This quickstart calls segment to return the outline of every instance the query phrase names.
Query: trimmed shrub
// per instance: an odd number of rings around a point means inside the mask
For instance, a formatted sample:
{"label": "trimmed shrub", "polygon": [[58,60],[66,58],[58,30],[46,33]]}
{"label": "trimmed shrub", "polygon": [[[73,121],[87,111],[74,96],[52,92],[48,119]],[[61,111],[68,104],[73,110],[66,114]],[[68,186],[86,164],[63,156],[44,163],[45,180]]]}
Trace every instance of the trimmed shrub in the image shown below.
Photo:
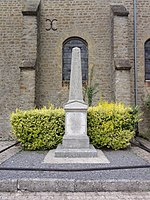
{"label": "trimmed shrub", "polygon": [[119,104],[105,102],[101,102],[95,107],[90,107],[88,111],[88,133],[91,143],[97,148],[103,148],[101,147],[111,148],[115,150],[120,149],[126,148],[130,143],[131,138],[134,136],[134,127],[136,122],[138,122],[138,114],[137,109],[132,109],[131,107],[127,107],[122,103],[117,103]]}
{"label": "trimmed shrub", "polygon": [[30,110],[26,111],[16,110],[16,113],[12,113],[10,119],[13,130],[13,132],[16,136],[18,141],[21,142],[23,149],[28,150],[39,150],[52,149],[56,147],[59,143],[61,143],[65,128],[65,114],[63,109],[56,109],[52,108],[46,109],[47,108],[43,108],[39,110],[38,109]]}
{"label": "trimmed shrub", "polygon": [[[111,148],[115,150],[125,148],[130,144],[130,140],[134,135],[134,126],[138,119],[138,112],[130,107],[125,107],[125,105],[121,103],[117,104],[105,102],[100,102],[97,106],[88,108],[88,135],[92,144],[97,148],[103,148],[101,147]],[[18,141],[21,142],[23,149],[28,150],[43,150],[56,148],[57,145],[62,142],[62,138],[64,134],[65,130],[65,113],[63,109],[56,109],[52,106],[48,109],[44,108],[40,109],[35,109],[26,111],[16,110],[16,112],[11,114],[11,123],[13,130],[13,132],[17,138]]]}

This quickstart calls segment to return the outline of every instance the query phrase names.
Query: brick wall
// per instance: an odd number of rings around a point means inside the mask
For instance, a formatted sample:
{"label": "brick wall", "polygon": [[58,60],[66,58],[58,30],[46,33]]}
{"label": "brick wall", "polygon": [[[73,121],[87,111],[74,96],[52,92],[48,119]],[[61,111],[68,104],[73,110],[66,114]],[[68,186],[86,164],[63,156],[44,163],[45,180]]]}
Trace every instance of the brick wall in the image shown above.
{"label": "brick wall", "polygon": [[145,136],[150,138],[150,112],[146,110],[143,104],[143,102],[147,94],[150,94],[150,85],[148,81],[145,81],[145,69],[144,50],[144,44],[146,40],[150,38],[150,1],[148,0],[144,0],[146,1],[139,0],[141,1],[137,1],[137,44],[137,53],[138,77],[138,101],[142,108],[143,116],[143,120],[140,124],[140,133],[141,133]]}
{"label": "brick wall", "polygon": [[[0,131],[1,137],[6,138],[10,134],[9,114],[18,107],[27,108],[36,105],[40,107],[46,105],[50,102],[58,106],[62,106],[68,99],[68,86],[62,86],[62,44],[68,37],[77,36],[83,38],[88,44],[88,48],[89,56],[88,60],[89,64],[89,72],[94,66],[93,84],[98,83],[98,92],[94,99],[94,104],[102,97],[109,101],[114,100],[117,98],[128,103],[134,104],[134,74],[133,21],[133,1],[129,0],[112,0],[108,1],[104,0],[42,0],[39,8],[39,12],[35,14],[32,9],[39,1],[32,0],[28,1],[18,0],[0,0],[0,26],[1,30],[0,35],[1,42],[0,49],[0,92],[1,96],[0,101]],[[138,63],[138,100],[139,104],[143,105],[143,98],[149,91],[148,83],[144,82],[144,43],[150,36],[150,4],[149,0],[139,0],[137,3],[137,31]],[[129,12],[128,19],[115,17],[115,24],[112,23],[111,5],[123,5]],[[125,58],[132,69],[125,71],[116,71],[116,63],[121,61],[115,60],[117,54],[117,58]],[[31,11],[34,17],[29,16],[27,17],[22,14],[26,2],[31,5],[25,9]],[[53,30],[46,31],[50,28],[50,22],[45,19],[57,19],[53,23]],[[149,116],[143,123],[148,131],[149,128]],[[111,30],[117,30],[118,35],[114,36]],[[122,35],[119,31],[122,27]],[[124,87],[120,87],[122,83]],[[128,26],[128,29],[124,28]]]}
{"label": "brick wall", "polygon": [[10,112],[14,110],[18,107],[19,107],[19,103],[18,99],[20,91],[19,88],[20,74],[20,70],[19,68],[22,64],[22,46],[21,42],[22,36],[22,12],[21,14],[22,6],[22,1],[20,0],[1,0],[0,3],[0,138],[8,138],[10,133],[10,127],[9,118]]}
{"label": "brick wall", "polygon": [[[50,101],[56,105],[63,105],[67,101],[68,97],[68,87],[62,87],[62,43],[68,38],[73,36],[77,36],[83,38],[88,43],[89,57],[89,72],[94,65],[94,82],[99,84],[98,88],[99,92],[94,100],[97,101],[102,94],[105,99],[111,100],[112,95],[111,78],[111,63],[110,59],[111,51],[110,47],[111,43],[110,32],[110,28],[108,28],[110,25],[110,8],[109,4],[104,1],[95,1],[97,0],[89,1],[70,1],[66,0],[62,1],[58,1],[54,0],[50,1],[43,0],[41,1],[40,20],[40,37],[38,57],[38,64],[37,71],[38,77],[36,85],[36,96],[37,100],[36,102],[38,106],[47,105],[48,101]],[[50,20],[57,19],[57,22],[53,25],[57,27],[57,31],[49,30],[51,31],[46,31],[46,28],[50,26],[46,20],[48,17]]]}

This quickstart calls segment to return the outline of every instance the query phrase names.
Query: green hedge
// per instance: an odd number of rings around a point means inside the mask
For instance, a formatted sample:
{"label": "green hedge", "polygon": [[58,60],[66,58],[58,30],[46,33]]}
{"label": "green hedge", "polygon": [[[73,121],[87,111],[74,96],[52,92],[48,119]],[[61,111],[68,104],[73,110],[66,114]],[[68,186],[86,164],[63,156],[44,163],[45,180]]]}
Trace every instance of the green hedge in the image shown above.
{"label": "green hedge", "polygon": [[137,109],[133,109],[130,107],[126,107],[124,104],[120,103],[117,104],[105,102],[101,102],[95,107],[90,107],[88,111],[88,134],[90,138],[91,143],[97,148],[103,148],[101,147],[111,148],[115,150],[125,148],[129,146],[131,138],[134,136],[134,127],[136,122],[138,122],[138,114]]}
{"label": "green hedge", "polygon": [[[115,150],[127,147],[130,143],[130,141],[134,134],[134,125],[138,120],[137,113],[131,107],[126,107],[122,104],[116,104],[104,102],[100,102],[98,106],[94,107],[90,107],[88,110],[88,133],[91,143],[97,148],[105,147],[115,149]],[[11,114],[11,123],[13,130],[13,132],[16,136],[18,141],[21,142],[23,148],[27,150],[39,150],[50,149],[55,148],[58,144],[62,142],[62,138],[64,134],[65,130],[65,114],[63,109],[56,109],[52,107],[48,109],[44,108],[40,109],[36,109],[25,111],[18,110],[14,113]]]}
{"label": "green hedge", "polygon": [[61,143],[65,128],[65,117],[64,110],[62,109],[55,109],[51,108],[47,109],[43,108],[39,110],[37,109],[25,111],[17,110],[16,113],[12,113],[10,119],[14,134],[16,135],[18,141],[21,142],[23,149],[30,150],[42,150],[55,148],[59,143]]}

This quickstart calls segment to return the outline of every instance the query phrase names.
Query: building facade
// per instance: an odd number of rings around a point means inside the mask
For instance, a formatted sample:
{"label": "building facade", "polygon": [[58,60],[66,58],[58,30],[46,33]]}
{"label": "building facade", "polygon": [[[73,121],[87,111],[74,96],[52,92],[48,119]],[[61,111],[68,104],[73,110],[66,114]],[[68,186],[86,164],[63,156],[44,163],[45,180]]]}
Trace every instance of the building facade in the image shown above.
{"label": "building facade", "polygon": [[[143,119],[141,133],[148,135],[150,126],[149,123],[150,118],[149,113],[144,107],[144,100],[150,92],[150,0],[138,0],[136,5],[137,13],[137,41],[137,78],[135,80],[134,57],[134,0],[0,0],[0,6],[0,83],[0,139],[7,139],[11,136],[10,113],[17,108],[26,109],[45,106],[51,103],[57,106],[62,106],[68,101],[69,80],[70,72],[71,50],[75,45],[81,48],[83,86],[88,83],[89,79],[92,78],[92,84],[97,86],[98,91],[94,98],[94,104],[99,101],[101,97],[105,100],[119,102],[121,101],[128,105],[135,105],[135,81],[137,86],[137,104],[143,109]],[[93,74],[91,78],[90,74],[92,70]]]}

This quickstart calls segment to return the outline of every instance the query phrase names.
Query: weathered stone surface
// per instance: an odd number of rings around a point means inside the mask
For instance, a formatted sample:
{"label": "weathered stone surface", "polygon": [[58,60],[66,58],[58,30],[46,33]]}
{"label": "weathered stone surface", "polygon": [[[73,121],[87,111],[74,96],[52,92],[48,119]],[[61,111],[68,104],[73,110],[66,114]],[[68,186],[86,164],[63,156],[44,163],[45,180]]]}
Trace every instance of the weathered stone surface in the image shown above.
{"label": "weathered stone surface", "polygon": [[20,107],[21,109],[25,109],[25,110],[34,108],[35,104],[35,70],[32,68],[23,68],[25,67],[21,68],[20,75]]}
{"label": "weathered stone surface", "polygon": [[70,191],[70,192],[74,191],[74,181],[72,180],[65,180],[53,179],[47,180],[49,179],[41,179],[43,180],[37,179],[22,179],[24,180],[19,180],[18,183],[18,189],[21,190],[34,191],[38,191],[36,192],[41,191],[45,192],[48,191],[54,191],[61,192]]}
{"label": "weathered stone surface", "polygon": [[[67,142],[66,142],[69,147],[64,148],[66,147],[63,145],[59,145],[55,151],[55,157],[58,158],[92,158],[97,157],[98,154],[97,153],[96,149],[91,145],[88,146],[88,148],[85,148],[85,144],[84,144],[85,142],[81,144],[81,142],[79,139],[76,139],[76,143],[78,144],[79,142],[81,145],[80,146],[76,145],[75,145],[74,149],[72,145],[71,144],[71,149],[70,146],[68,144],[72,142],[72,140],[69,140],[67,137]],[[84,146],[84,149],[83,147]]]}
{"label": "weathered stone surface", "polygon": [[8,179],[6,180],[0,180],[0,192],[4,191],[7,192],[12,192],[17,191],[17,182],[18,184],[17,179],[11,180],[12,179]]}
{"label": "weathered stone surface", "polygon": [[21,150],[21,148],[14,146],[9,149],[8,149],[5,151],[3,151],[3,150],[10,146],[14,144],[14,141],[0,141],[0,151],[2,151],[4,152],[2,152],[0,154],[0,164],[1,164],[13,156]]}
{"label": "weathered stone surface", "polygon": [[41,0],[24,0],[23,3],[24,3],[23,7],[23,11],[22,11],[24,15],[37,15],[37,13],[40,3]]}
{"label": "weathered stone surface", "polygon": [[[60,158],[60,156],[58,157],[55,156],[55,150],[50,150],[45,157],[43,162],[45,163],[58,164],[62,164],[66,163],[73,164],[81,163],[88,164],[106,164],[110,163],[106,156],[105,155],[101,150],[97,150],[95,151],[96,154],[96,151],[97,151],[97,157],[70,157],[72,158],[65,157],[67,158],[63,157]],[[77,154],[77,152],[74,152],[74,154]],[[74,151],[72,148],[72,152]],[[92,146],[91,147],[92,149]],[[94,148],[93,149],[94,151]],[[62,154],[62,151],[61,152]]]}
{"label": "weathered stone surface", "polygon": [[93,157],[97,156],[97,153],[93,146],[89,146],[89,139],[87,135],[87,110],[88,106],[83,102],[82,87],[82,82],[81,61],[81,53],[80,48],[75,47],[72,51],[71,73],[70,82],[69,100],[67,104],[66,104],[64,108],[66,113],[65,118],[65,136],[64,134],[62,145],[58,146],[55,152],[55,156],[58,157]]}
{"label": "weathered stone surface", "polygon": [[115,61],[115,69],[118,70],[130,70],[131,68],[131,67],[130,63],[128,59],[117,59],[119,60],[115,59],[114,63]]}
{"label": "weathered stone surface", "polygon": [[81,55],[80,48],[76,47],[74,49],[73,47],[72,53],[71,70],[70,83],[69,98],[69,102],[72,101],[79,101],[83,102],[82,85],[82,79],[81,62]]}
{"label": "weathered stone surface", "polygon": [[[115,100],[115,88],[114,84],[115,80],[114,63],[113,55],[118,53],[119,57],[114,57],[118,59],[128,59],[131,67],[130,74],[131,103],[134,104],[134,67],[133,15],[133,1],[129,0],[112,0],[108,1],[102,0],[93,0],[71,1],[67,0],[61,1],[55,0],[51,1],[47,0],[42,0],[39,7],[38,20],[38,26],[37,61],[35,58],[36,52],[33,48],[33,43],[36,45],[34,36],[32,41],[31,35],[35,33],[32,28],[37,26],[34,19],[32,22],[26,21],[28,32],[30,36],[26,37],[26,44],[24,48],[22,39],[24,22],[22,11],[31,11],[32,16],[28,17],[35,17],[34,13],[38,8],[39,0],[30,1],[18,0],[0,0],[0,24],[1,30],[0,39],[1,43],[0,48],[0,95],[0,138],[8,138],[11,130],[9,119],[10,113],[20,106],[20,67],[23,67],[23,63],[27,63],[25,67],[30,67],[34,65],[32,61],[36,61],[35,67],[36,73],[36,105],[40,107],[44,105],[48,105],[49,101],[57,106],[63,106],[67,99],[69,91],[67,86],[62,86],[62,45],[65,40],[73,36],[77,36],[83,38],[88,44],[88,67],[89,72],[94,65],[93,84],[97,83],[99,84],[97,88],[99,92],[95,95],[93,103],[96,103],[102,95],[104,100],[110,101]],[[137,59],[138,73],[138,104],[142,106],[144,114],[140,132],[146,131],[149,136],[150,122],[149,124],[150,117],[149,113],[144,108],[143,99],[150,91],[148,81],[145,81],[144,42],[150,38],[150,13],[149,15],[150,5],[149,1],[137,0],[137,49],[138,55]],[[117,43],[114,44],[112,28],[115,22],[111,19],[110,11],[113,14],[112,7],[113,6],[116,19],[115,25],[115,30],[118,34],[115,39]],[[46,20],[48,17],[50,20],[57,19],[53,24],[57,31],[46,31],[47,28],[50,28],[50,23]],[[118,16],[120,11],[127,16]],[[29,62],[23,62],[26,54],[26,60],[29,58]],[[129,101],[124,97],[123,100],[127,104]],[[123,28],[128,25],[128,31]],[[128,83],[124,82],[127,88],[129,87]],[[32,6],[23,6],[27,3]],[[122,76],[122,79],[127,78]],[[24,49],[26,52],[24,55]]]}
{"label": "weathered stone surface", "polygon": [[23,13],[23,29],[22,44],[23,58],[22,62],[23,64],[20,68],[20,108],[23,109],[29,109],[34,108],[35,104],[35,68],[37,59],[37,55],[38,29],[38,18],[37,20],[38,9],[40,4],[40,0],[34,0],[28,1],[30,0],[25,0],[22,13]]}
{"label": "weathered stone surface", "polygon": [[128,105],[132,104],[131,103],[131,96],[130,77],[130,72],[131,66],[129,60],[129,56],[128,41],[129,35],[128,17],[127,17],[129,13],[124,6],[120,5],[116,5],[112,7],[113,13],[113,25],[112,25],[114,48],[114,56],[113,54],[114,60],[114,91],[115,101],[118,102],[123,102]]}
{"label": "weathered stone surface", "polygon": [[63,146],[66,148],[88,148],[89,146],[89,139],[87,135],[87,106],[86,104],[74,101],[75,102],[68,103],[65,107],[66,116],[65,121],[65,134],[63,140]]}
{"label": "weathered stone surface", "polygon": [[10,114],[13,111],[18,107],[19,107],[19,100],[20,90],[19,88],[20,72],[19,68],[22,64],[22,46],[21,42],[22,34],[22,15],[21,11],[22,7],[22,1],[17,0],[13,1],[7,1],[4,0],[0,1],[0,34],[0,139],[7,139],[11,137]]}
{"label": "weathered stone surface", "polygon": [[114,5],[111,7],[114,14],[114,15],[121,16],[128,16],[129,15],[129,11],[127,11],[127,9],[122,5]]}
{"label": "weathered stone surface", "polygon": [[35,68],[37,57],[37,17],[35,16],[23,16],[23,29],[22,42],[23,60],[23,67],[30,68],[28,67]]}
{"label": "weathered stone surface", "polygon": [[1,180],[0,183],[0,192],[14,192],[18,190],[22,191],[39,192],[91,192],[141,192],[148,191],[149,193],[150,181],[142,181],[144,180],[137,181],[131,180],[133,181],[125,180],[121,180],[117,181],[113,180],[109,180],[105,181],[101,180],[85,180],[65,179],[20,179],[18,180]]}
{"label": "weathered stone surface", "polygon": [[[115,73],[115,98],[116,102],[124,102],[125,97],[126,99],[125,104],[128,105],[130,105],[131,97],[130,81],[130,71],[126,70],[117,70]],[[125,83],[127,84],[124,84]]]}

